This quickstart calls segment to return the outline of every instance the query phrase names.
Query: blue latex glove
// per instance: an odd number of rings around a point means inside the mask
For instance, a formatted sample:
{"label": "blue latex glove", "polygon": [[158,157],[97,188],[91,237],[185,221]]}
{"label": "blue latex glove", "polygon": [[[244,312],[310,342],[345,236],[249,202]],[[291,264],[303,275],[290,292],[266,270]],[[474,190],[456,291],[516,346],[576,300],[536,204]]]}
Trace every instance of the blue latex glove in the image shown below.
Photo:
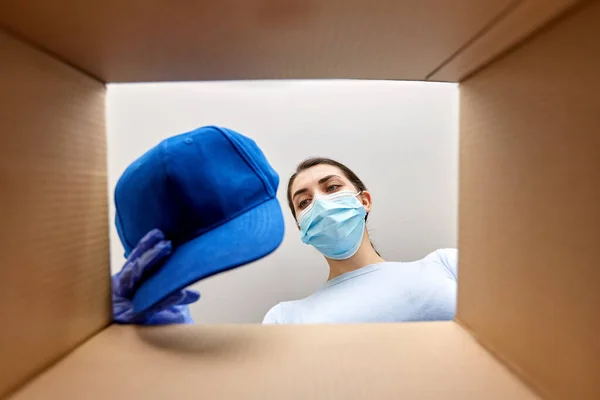
{"label": "blue latex glove", "polygon": [[198,292],[191,290],[182,290],[171,295],[152,308],[140,314],[134,314],[132,299],[141,282],[155,271],[171,253],[171,242],[166,240],[162,231],[155,229],[144,236],[130,254],[121,271],[114,275],[112,279],[113,321],[122,324],[160,325],[169,324],[193,323],[188,305],[197,301],[201,297]]}

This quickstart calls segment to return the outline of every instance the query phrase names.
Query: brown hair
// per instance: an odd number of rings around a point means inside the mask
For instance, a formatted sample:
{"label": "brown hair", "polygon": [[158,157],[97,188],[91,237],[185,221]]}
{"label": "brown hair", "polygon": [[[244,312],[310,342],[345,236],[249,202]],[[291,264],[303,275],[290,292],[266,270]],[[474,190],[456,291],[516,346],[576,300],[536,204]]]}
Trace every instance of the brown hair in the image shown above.
{"label": "brown hair", "polygon": [[[329,165],[334,166],[340,169],[345,177],[351,182],[358,192],[366,191],[367,188],[363,181],[351,170],[348,167],[341,163],[332,159],[320,157],[312,157],[303,161],[297,166],[296,170],[289,180],[287,188],[287,198],[289,207],[295,219],[297,218],[295,211],[292,197],[291,188],[298,174],[305,170],[318,165]],[[378,255],[380,255],[372,242],[371,243],[372,247]],[[365,221],[368,219],[368,213],[365,217]]]}

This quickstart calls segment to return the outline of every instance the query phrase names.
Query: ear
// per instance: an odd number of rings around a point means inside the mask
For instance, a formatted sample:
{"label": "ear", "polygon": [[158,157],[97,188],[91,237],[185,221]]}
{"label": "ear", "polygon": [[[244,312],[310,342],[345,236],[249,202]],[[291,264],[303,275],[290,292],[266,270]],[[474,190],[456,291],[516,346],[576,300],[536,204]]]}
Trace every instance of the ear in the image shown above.
{"label": "ear", "polygon": [[368,214],[371,210],[372,202],[372,197],[369,191],[363,191],[361,195],[358,196],[359,202],[360,200]]}

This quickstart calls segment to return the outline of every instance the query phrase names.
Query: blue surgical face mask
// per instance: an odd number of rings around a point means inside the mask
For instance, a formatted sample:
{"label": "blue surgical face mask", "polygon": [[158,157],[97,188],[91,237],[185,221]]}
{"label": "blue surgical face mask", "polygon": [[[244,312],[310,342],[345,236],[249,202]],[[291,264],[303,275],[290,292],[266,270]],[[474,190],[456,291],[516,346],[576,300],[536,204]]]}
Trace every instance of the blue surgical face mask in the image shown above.
{"label": "blue surgical face mask", "polygon": [[300,228],[302,242],[313,246],[322,253],[325,257],[336,260],[341,260],[350,258],[357,252],[361,244],[365,228],[365,221],[366,211],[362,204],[357,198],[358,194],[351,191],[341,191],[330,195],[324,196],[316,195],[309,206],[299,214],[298,221]]}

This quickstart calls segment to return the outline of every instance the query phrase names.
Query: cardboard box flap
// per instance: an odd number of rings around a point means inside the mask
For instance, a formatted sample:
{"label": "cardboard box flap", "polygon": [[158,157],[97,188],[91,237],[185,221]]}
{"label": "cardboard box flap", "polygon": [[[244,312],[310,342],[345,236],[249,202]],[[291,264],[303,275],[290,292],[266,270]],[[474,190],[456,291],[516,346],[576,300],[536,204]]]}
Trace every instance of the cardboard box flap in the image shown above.
{"label": "cardboard box flap", "polygon": [[350,78],[422,80],[451,55],[511,5],[514,0],[420,0],[390,0],[374,2],[365,0],[245,0],[222,0],[173,2],[152,0],[142,2],[128,0],[82,1],[74,0],[5,0],[0,3],[0,23],[72,64],[107,82],[172,81],[283,78]]}
{"label": "cardboard box flap", "polygon": [[490,355],[466,332],[454,322],[428,323],[310,326],[175,326],[160,328],[140,328],[111,326],[18,392],[11,400],[51,399],[99,399],[114,398],[151,400],[156,399],[338,399],[441,399],[531,400],[539,398]]}
{"label": "cardboard box flap", "polygon": [[79,344],[109,324],[111,320],[109,263],[106,152],[104,115],[105,109],[105,86],[99,82],[0,31],[0,203],[2,218],[0,225],[0,319],[4,327],[0,330],[0,397],[32,377]]}
{"label": "cardboard box flap", "polygon": [[527,0],[515,2],[515,6],[507,10],[506,14],[487,29],[475,38],[464,48],[451,57],[426,79],[436,81],[461,80],[515,45],[549,22],[562,14],[567,10],[583,0]]}
{"label": "cardboard box flap", "polygon": [[[0,3],[0,26],[29,41],[31,47],[0,31],[0,176],[2,183],[0,202],[5,209],[0,235],[2,250],[0,316],[7,329],[0,330],[0,396],[21,385],[110,322],[107,227],[106,166],[104,140],[104,87],[100,81],[126,82],[131,81],[274,78],[357,78],[424,79],[503,16],[523,2],[509,0],[387,1],[374,6],[365,0],[208,2],[31,0],[7,0]],[[555,24],[461,83],[460,248],[458,320],[494,353],[550,399],[600,399],[599,283],[600,203],[600,80],[600,0],[585,2]],[[329,326],[184,326],[150,329],[110,326],[16,392],[14,399],[81,398],[287,398],[536,399],[536,395],[455,322],[383,325]],[[76,70],[33,47],[38,46],[82,70]],[[502,38],[500,49],[510,45]]]}
{"label": "cardboard box flap", "polygon": [[483,343],[517,368],[535,385],[555,399],[600,400],[600,257],[600,79],[600,0],[583,5],[535,37],[461,84],[459,231],[460,258],[457,318],[475,332]]}

